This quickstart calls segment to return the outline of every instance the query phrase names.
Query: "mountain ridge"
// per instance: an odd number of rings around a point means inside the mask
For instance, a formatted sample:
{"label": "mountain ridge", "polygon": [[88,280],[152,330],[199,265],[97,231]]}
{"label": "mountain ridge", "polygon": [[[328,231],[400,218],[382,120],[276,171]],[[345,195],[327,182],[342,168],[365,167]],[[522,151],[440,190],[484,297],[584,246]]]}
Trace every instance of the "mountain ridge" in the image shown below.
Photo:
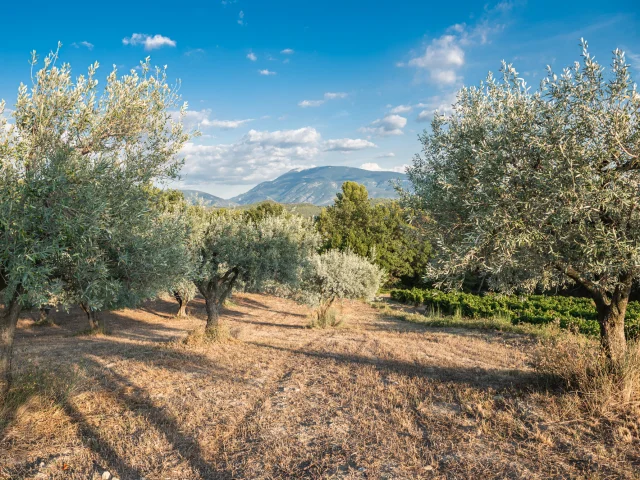
{"label": "mountain ridge", "polygon": [[270,200],[280,203],[289,204],[307,203],[319,206],[332,204],[344,181],[352,181],[365,185],[371,198],[397,198],[398,195],[390,182],[396,180],[406,188],[409,184],[406,174],[388,171],[371,171],[353,167],[335,166],[323,166],[300,170],[291,170],[273,180],[260,183],[248,191],[227,200],[208,194],[202,194],[201,198],[213,197],[214,201],[211,206],[222,206],[245,205]]}

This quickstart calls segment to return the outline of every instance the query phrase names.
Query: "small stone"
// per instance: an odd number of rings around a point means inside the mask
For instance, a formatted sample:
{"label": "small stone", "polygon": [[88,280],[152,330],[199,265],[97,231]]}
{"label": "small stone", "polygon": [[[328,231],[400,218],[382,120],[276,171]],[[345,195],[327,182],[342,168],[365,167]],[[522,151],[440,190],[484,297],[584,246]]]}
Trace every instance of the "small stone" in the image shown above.
{"label": "small stone", "polygon": [[42,468],[46,467],[45,466],[45,462],[40,462],[39,466]]}
{"label": "small stone", "polygon": [[109,480],[111,479],[111,475],[109,471],[104,471],[101,477],[104,480]]}
{"label": "small stone", "polygon": [[433,470],[433,466],[429,465],[425,467],[424,466],[424,470],[428,471],[432,471]]}

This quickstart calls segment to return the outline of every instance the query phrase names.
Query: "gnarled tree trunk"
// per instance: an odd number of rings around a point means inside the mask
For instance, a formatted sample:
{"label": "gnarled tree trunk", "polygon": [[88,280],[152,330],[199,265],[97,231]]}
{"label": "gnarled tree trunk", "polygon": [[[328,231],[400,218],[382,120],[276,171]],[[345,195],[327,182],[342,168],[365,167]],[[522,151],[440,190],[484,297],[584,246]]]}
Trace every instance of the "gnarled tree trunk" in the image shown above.
{"label": "gnarled tree trunk", "polygon": [[16,326],[20,312],[22,308],[19,299],[22,289],[18,288],[9,302],[0,314],[0,401],[8,391],[11,381],[11,364],[12,350]]}
{"label": "gnarled tree trunk", "polygon": [[601,336],[601,345],[604,353],[610,361],[613,368],[617,369],[625,358],[627,347],[624,326],[626,312],[635,273],[633,269],[622,273],[613,293],[605,291],[599,284],[586,278],[572,267],[558,264],[558,269],[588,290],[596,305]]}
{"label": "gnarled tree trunk", "polygon": [[178,303],[179,307],[179,308],[176,314],[176,317],[184,317],[188,316],[187,313],[186,307],[188,302],[183,297],[178,290],[173,292],[174,297]]}
{"label": "gnarled tree trunk", "polygon": [[206,331],[213,332],[217,330],[220,326],[220,310],[229,296],[238,277],[239,271],[236,267],[226,272],[222,277],[217,277],[205,282],[198,282],[196,286],[205,299],[205,304],[207,315]]}

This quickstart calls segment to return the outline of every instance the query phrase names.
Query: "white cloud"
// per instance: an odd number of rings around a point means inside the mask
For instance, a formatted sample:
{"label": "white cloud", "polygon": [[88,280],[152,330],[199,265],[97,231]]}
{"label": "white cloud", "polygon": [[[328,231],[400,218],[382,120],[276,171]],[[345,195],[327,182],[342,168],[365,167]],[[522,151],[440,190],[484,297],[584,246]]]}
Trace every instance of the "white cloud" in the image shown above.
{"label": "white cloud", "polygon": [[127,37],[123,38],[122,43],[125,45],[133,45],[131,46],[143,45],[144,49],[148,51],[166,46],[175,47],[176,45],[176,41],[164,36],[157,34],[152,36],[145,34],[134,33],[131,37]]}
{"label": "white cloud", "polygon": [[246,57],[248,59],[255,62],[256,60],[257,62],[257,57],[253,52],[249,52]]}
{"label": "white cloud", "polygon": [[425,103],[420,103],[415,106],[422,109],[419,113],[416,119],[419,122],[429,121],[433,118],[435,113],[437,112],[441,114],[448,115],[453,112],[453,105],[456,101],[456,92],[452,92],[448,94],[440,96],[434,96]]}
{"label": "white cloud", "polygon": [[264,70],[259,70],[259,74],[263,76],[272,76],[277,74],[276,72],[268,70],[269,69],[262,69]]}
{"label": "white cloud", "polygon": [[388,115],[380,119],[378,119],[373,122],[367,127],[363,127],[359,130],[364,133],[370,133],[379,136],[388,136],[401,135],[404,133],[402,129],[407,125],[407,118],[397,115]]}
{"label": "white cloud", "polygon": [[459,40],[455,35],[444,35],[435,39],[427,46],[423,55],[410,59],[408,65],[419,69],[423,69],[427,71],[431,80],[435,83],[449,85],[455,83],[459,80],[458,75],[458,70],[465,64],[465,53],[460,45]]}
{"label": "white cloud", "polygon": [[70,45],[76,48],[80,48],[81,46],[85,47],[90,50],[92,50],[94,47],[95,46],[91,43],[87,41],[82,41],[77,43],[75,42]]}
{"label": "white cloud", "polygon": [[[183,125],[189,130],[196,128],[219,128],[225,130],[229,130],[238,128],[254,120],[255,119],[228,120],[210,119],[211,110],[202,110],[200,111],[188,110],[183,118]],[[174,116],[177,118],[179,112],[173,112]]]}
{"label": "white cloud", "polygon": [[312,107],[318,107],[324,104],[327,100],[342,99],[346,98],[348,95],[347,93],[339,92],[328,92],[324,94],[324,99],[320,100],[304,100],[298,103],[299,106],[303,108]]}
{"label": "white cloud", "polygon": [[320,106],[326,102],[323,100],[304,100],[300,102],[298,104],[301,108],[316,107]]}
{"label": "white cloud", "polygon": [[380,158],[378,159],[387,158],[392,158],[396,156],[395,153],[391,152],[389,152],[387,153],[381,154],[376,156],[375,158]]}
{"label": "white cloud", "polygon": [[235,129],[245,124],[254,120],[255,119],[231,120],[214,120],[207,122],[208,124],[202,126],[209,126],[224,129],[224,130]]}
{"label": "white cloud", "polygon": [[273,131],[275,132],[250,130],[247,135],[249,143],[256,143],[272,145],[282,147],[289,147],[297,145],[310,144],[314,144],[320,141],[320,135],[315,128],[309,127],[306,127],[295,130],[291,130]]}
{"label": "white cloud", "polygon": [[367,140],[361,139],[356,139],[345,138],[341,139],[337,139],[327,140],[324,145],[326,151],[336,151],[347,152],[361,150],[368,148],[377,148],[377,145]]}
{"label": "white cloud", "polygon": [[391,115],[392,114],[405,114],[411,112],[414,108],[410,105],[398,105],[390,110]]}
{"label": "white cloud", "polygon": [[229,185],[250,185],[273,178],[294,168],[309,168],[319,152],[320,135],[312,126],[299,129],[269,132],[252,130],[242,137],[236,143],[215,145],[198,145],[190,142],[185,145],[181,152],[186,158],[182,173],[185,182],[191,185],[215,183]]}
{"label": "white cloud", "polygon": [[283,50],[279,53],[286,55],[291,55],[295,53],[293,49],[287,48]]}
{"label": "white cloud", "polygon": [[237,23],[242,26],[243,25],[245,25],[244,17],[245,15],[243,11],[241,10],[238,17]]}
{"label": "white cloud", "polygon": [[388,168],[384,168],[380,167],[377,163],[365,163],[360,166],[360,168],[371,171],[390,171],[400,173],[404,173],[409,165],[404,165]]}

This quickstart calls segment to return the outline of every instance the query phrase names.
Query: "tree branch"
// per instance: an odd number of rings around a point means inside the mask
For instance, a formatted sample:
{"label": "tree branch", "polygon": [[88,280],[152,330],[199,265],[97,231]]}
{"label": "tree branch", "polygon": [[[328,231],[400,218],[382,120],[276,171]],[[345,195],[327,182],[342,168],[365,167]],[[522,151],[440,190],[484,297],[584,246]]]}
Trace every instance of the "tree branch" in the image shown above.
{"label": "tree branch", "polygon": [[557,261],[554,265],[556,269],[563,273],[576,282],[586,288],[596,301],[602,301],[606,303],[609,301],[604,290],[594,282],[586,278],[571,266],[565,265]]}

